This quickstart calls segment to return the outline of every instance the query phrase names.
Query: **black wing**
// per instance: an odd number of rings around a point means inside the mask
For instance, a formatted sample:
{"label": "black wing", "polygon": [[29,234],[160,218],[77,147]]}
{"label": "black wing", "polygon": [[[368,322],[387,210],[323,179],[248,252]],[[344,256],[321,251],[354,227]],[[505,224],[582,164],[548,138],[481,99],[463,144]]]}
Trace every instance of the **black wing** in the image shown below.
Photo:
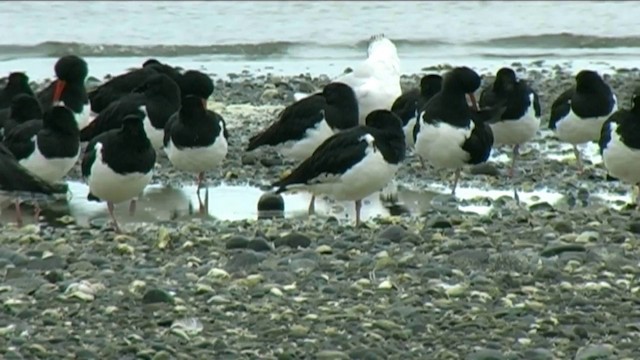
{"label": "black wing", "polygon": [[[623,124],[628,117],[632,116],[628,110],[622,109],[613,113],[603,124],[601,130],[600,137],[598,143],[601,156],[609,141],[611,141],[612,135],[610,124],[615,123],[619,125]],[[622,134],[624,130],[620,132]]]}
{"label": "black wing", "polygon": [[418,101],[420,97],[420,93],[419,89],[413,89],[401,95],[396,99],[392,105],[391,110],[394,113],[402,120],[403,126],[407,125],[410,120],[416,117],[416,110],[418,106]]}
{"label": "black wing", "polygon": [[246,150],[251,151],[261,146],[268,145],[277,145],[292,140],[297,140],[302,138],[307,130],[323,119],[322,110],[326,107],[326,102],[323,96],[319,94],[315,94],[299,101],[285,108],[278,120],[273,123],[265,130],[259,134],[254,136],[249,139],[249,143]]}
{"label": "black wing", "polygon": [[163,142],[163,146],[167,146],[171,138],[172,130],[172,128],[178,124],[179,122],[179,112],[177,112],[171,116],[165,125],[164,130]]}
{"label": "black wing", "polygon": [[122,120],[128,115],[141,113],[140,107],[145,105],[145,97],[143,94],[133,93],[121,99],[112,103],[105,109],[87,126],[80,131],[80,140],[84,142],[92,139],[100,134],[113,129],[119,129],[122,125]]}
{"label": "black wing", "polygon": [[40,120],[31,120],[18,125],[12,128],[5,134],[4,143],[18,161],[25,159],[35,150],[35,141],[32,140],[42,128],[44,123]]}
{"label": "black wing", "polygon": [[532,89],[530,89],[532,94],[533,94],[534,99],[533,100],[534,109],[534,113],[537,118],[540,118],[541,114],[542,114],[540,101],[537,92]]}
{"label": "black wing", "polygon": [[36,97],[39,102],[43,112],[45,112],[50,109],[53,105],[53,96],[56,82],[54,81],[48,85],[44,88],[38,92],[37,91]]}
{"label": "black wing", "polygon": [[127,73],[116,76],[92,91],[88,95],[90,100],[92,112],[100,113],[103,111],[113,102],[117,101],[131,92],[137,87],[143,84],[148,79],[154,75],[158,74],[155,66],[148,66],[143,68],[131,71]]}
{"label": "black wing", "polygon": [[23,192],[47,194],[66,193],[66,188],[50,184],[39,178],[20,165],[10,152],[4,145],[0,143],[0,190],[8,192]]}
{"label": "black wing", "polygon": [[489,86],[482,90],[482,91],[479,98],[478,103],[479,108],[491,107],[494,106],[501,100],[493,90],[493,86]]}
{"label": "black wing", "polygon": [[489,158],[494,141],[492,130],[488,124],[474,121],[474,127],[468,139],[463,143],[462,149],[470,154],[469,164],[479,164],[484,162]]}
{"label": "black wing", "polygon": [[274,183],[271,185],[278,188],[277,192],[279,193],[287,190],[287,186],[296,184],[307,185],[317,183],[336,181],[336,176],[340,176],[357,163],[365,156],[365,151],[368,145],[368,141],[374,138],[367,132],[366,128],[362,126],[358,127],[343,131],[334,135],[329,138],[318,147],[311,156],[304,161],[286,177]]}
{"label": "black wing", "polygon": [[87,144],[81,162],[81,171],[83,178],[88,178],[91,173],[91,168],[97,157],[97,152],[96,145],[103,140],[107,138],[119,130],[111,130],[98,135]]}
{"label": "black wing", "polygon": [[558,98],[552,103],[550,116],[549,123],[549,129],[556,129],[556,123],[561,119],[568,115],[571,109],[571,99],[573,95],[575,89],[573,88],[568,90],[567,90],[558,96]]}

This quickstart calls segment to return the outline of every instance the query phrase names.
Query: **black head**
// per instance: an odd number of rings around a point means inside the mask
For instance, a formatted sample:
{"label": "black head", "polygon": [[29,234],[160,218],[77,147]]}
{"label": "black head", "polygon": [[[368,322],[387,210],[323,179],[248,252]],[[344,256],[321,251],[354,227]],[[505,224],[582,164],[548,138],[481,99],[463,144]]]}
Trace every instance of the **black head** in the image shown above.
{"label": "black head", "polygon": [[24,122],[30,120],[38,119],[42,119],[43,115],[40,105],[37,99],[31,95],[25,94],[18,94],[12,98],[11,102],[10,113],[10,117],[15,120],[19,122]]}
{"label": "black head", "polygon": [[456,67],[445,74],[443,80],[443,89],[459,92],[467,94],[473,93],[481,86],[481,77],[473,70],[467,67]]}
{"label": "black head", "polygon": [[201,98],[195,95],[187,95],[182,101],[180,111],[180,115],[184,117],[189,119],[193,119],[198,118],[202,116],[206,116],[206,109],[203,103]]}
{"label": "black head", "polygon": [[420,92],[423,97],[429,98],[441,91],[443,78],[439,75],[435,74],[430,74],[422,77],[420,83]]}
{"label": "black head", "polygon": [[597,91],[607,86],[603,79],[597,72],[589,70],[582,70],[575,76],[576,82],[576,91],[581,92],[590,92]]}
{"label": "black head", "polygon": [[375,110],[368,114],[365,120],[366,126],[374,128],[381,130],[398,130],[402,131],[402,121],[397,115],[392,112],[388,110]]}
{"label": "black head", "polygon": [[356,98],[355,94],[353,90],[349,85],[339,82],[333,82],[328,84],[323,88],[322,93],[323,96],[329,104],[337,103],[351,100]]}
{"label": "black head", "polygon": [[640,114],[640,87],[639,87],[635,89],[635,90],[632,97],[632,111],[637,114]]}
{"label": "black head", "polygon": [[153,58],[145,61],[142,66],[143,68],[152,65],[161,65],[161,64],[157,59],[153,59]]}
{"label": "black head", "polygon": [[130,114],[124,117],[122,123],[122,133],[129,139],[136,142],[140,141],[140,145],[144,145],[144,143],[150,144],[145,131],[143,122],[144,118],[144,114],[140,113],[135,114]]}
{"label": "black head", "polygon": [[214,84],[212,80],[208,75],[196,70],[189,70],[181,75],[179,86],[180,86],[182,96],[186,97],[188,95],[195,95],[202,99],[208,99],[212,94],[214,90]]}
{"label": "black head", "polygon": [[70,133],[78,133],[79,131],[78,125],[74,115],[72,111],[65,106],[54,106],[48,111],[44,114],[43,121],[43,126],[49,128],[53,128],[59,131]]}
{"label": "black head", "polygon": [[13,72],[9,74],[8,78],[7,87],[14,86],[18,86],[22,87],[25,86],[29,87],[29,78],[25,73],[19,72]]}
{"label": "black head", "polygon": [[180,95],[180,89],[178,85],[175,81],[168,76],[164,74],[155,74],[144,82],[144,83],[132,91],[139,93],[143,93],[148,96],[159,95],[166,95],[174,93]]}
{"label": "black head", "polygon": [[83,83],[88,75],[88,66],[86,62],[81,58],[77,56],[73,55],[68,55],[60,58],[55,64],[54,68],[56,75],[60,80],[71,83]]}
{"label": "black head", "polygon": [[516,74],[511,68],[504,67],[497,72],[495,80],[493,85],[493,89],[497,92],[508,92],[512,91],[515,87],[517,83],[517,79]]}

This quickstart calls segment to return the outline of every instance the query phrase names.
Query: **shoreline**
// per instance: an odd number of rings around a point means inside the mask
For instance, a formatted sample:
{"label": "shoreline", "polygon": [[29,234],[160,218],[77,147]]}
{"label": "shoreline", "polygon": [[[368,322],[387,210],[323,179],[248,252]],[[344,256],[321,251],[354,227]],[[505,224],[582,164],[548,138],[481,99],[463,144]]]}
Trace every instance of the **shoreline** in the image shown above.
{"label": "shoreline", "polygon": [[[270,220],[240,219],[229,221],[190,215],[171,220],[172,205],[190,203],[192,175],[174,171],[165,156],[159,156],[153,182],[186,187],[185,191],[166,194],[152,206],[152,200],[142,200],[138,211],[162,209],[165,219],[125,224],[126,235],[115,235],[100,219],[89,226],[78,226],[71,217],[57,218],[57,226],[0,224],[0,275],[4,281],[0,297],[6,316],[0,323],[0,349],[6,359],[43,358],[114,359],[135,357],[154,360],[177,359],[381,359],[594,359],[639,359],[640,351],[629,339],[638,337],[637,286],[633,281],[640,273],[640,215],[632,209],[613,209],[596,196],[599,191],[623,195],[629,188],[616,182],[604,182],[604,170],[595,155],[584,174],[577,174],[571,152],[545,130],[550,101],[572,83],[572,74],[560,70],[528,69],[542,102],[543,116],[541,134],[523,148],[517,176],[513,182],[505,178],[507,148],[496,148],[488,169],[481,173],[465,168],[460,188],[539,190],[546,187],[565,196],[561,203],[549,203],[542,197],[529,206],[518,205],[509,194],[493,197],[489,190],[472,199],[455,200],[443,193],[419,199],[428,188],[447,187],[453,173],[422,169],[411,155],[396,176],[400,184],[409,184],[405,197],[429,204],[413,214],[373,218],[357,229],[350,220],[330,216],[298,217]],[[276,178],[292,165],[279,159],[271,149],[245,154],[246,139],[274,119],[276,112],[290,102],[294,91],[317,88],[329,81],[328,75],[272,76],[247,73],[230,80],[218,80],[209,107],[221,113],[229,125],[230,152],[221,169],[211,173],[212,183],[260,185]],[[640,71],[620,71],[607,78],[624,108],[631,90],[640,83]],[[420,74],[402,76],[403,88],[417,85]],[[464,206],[492,206],[482,215],[464,211]],[[210,198],[220,208],[240,198]],[[80,182],[78,164],[66,179]],[[119,216],[126,216],[126,204],[121,204]],[[327,208],[352,206],[345,204],[327,204]]]}

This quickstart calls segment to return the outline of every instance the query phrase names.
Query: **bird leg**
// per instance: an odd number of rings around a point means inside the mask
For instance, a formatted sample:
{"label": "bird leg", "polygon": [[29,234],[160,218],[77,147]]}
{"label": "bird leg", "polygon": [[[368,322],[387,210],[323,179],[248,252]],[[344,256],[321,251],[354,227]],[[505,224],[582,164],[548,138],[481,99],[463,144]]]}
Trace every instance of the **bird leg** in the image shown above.
{"label": "bird leg", "polygon": [[419,156],[418,158],[419,158],[421,166],[422,166],[422,169],[427,169],[427,165],[423,158]]}
{"label": "bird leg", "polygon": [[308,215],[314,215],[315,213],[315,194],[312,194],[312,196],[309,204],[308,211]]}
{"label": "bird leg", "polygon": [[33,204],[34,208],[34,215],[35,223],[38,223],[39,221],[40,216],[41,212],[41,209],[38,202],[35,199]]}
{"label": "bird leg", "polygon": [[517,144],[513,146],[512,157],[511,165],[508,172],[508,177],[513,178],[515,174],[515,165],[517,160],[519,156],[519,144]]}
{"label": "bird leg", "polygon": [[138,199],[134,198],[130,200],[129,209],[129,214],[130,216],[134,216],[136,211],[137,200]]}
{"label": "bird leg", "polygon": [[360,214],[362,206],[362,200],[359,200],[355,201],[355,210],[356,226],[359,226],[361,222],[361,218]]}
{"label": "bird leg", "polygon": [[578,149],[577,145],[573,145],[573,151],[576,158],[578,169],[579,172],[582,173],[584,171],[583,162],[582,162],[580,150]]}
{"label": "bird leg", "polygon": [[636,208],[636,210],[640,210],[640,183],[633,186],[632,187],[632,195],[634,191],[638,190],[638,192],[636,194],[635,202]]}
{"label": "bird leg", "polygon": [[458,168],[457,170],[456,168],[454,180],[452,188],[452,196],[455,196],[456,191],[457,187],[461,174],[461,168]]}
{"label": "bird leg", "polygon": [[23,223],[21,210],[20,205],[20,199],[16,199],[15,201],[14,199],[14,203],[16,214],[16,223],[18,227],[22,227]]}
{"label": "bird leg", "polygon": [[200,191],[202,187],[204,180],[204,172],[202,172],[198,174],[197,181],[197,194],[199,205],[199,210],[201,214],[205,212],[205,205],[202,200],[200,195]]}
{"label": "bird leg", "polygon": [[114,213],[114,204],[111,202],[107,202],[108,211],[112,221],[115,232],[119,234],[122,233],[122,232],[119,226]]}

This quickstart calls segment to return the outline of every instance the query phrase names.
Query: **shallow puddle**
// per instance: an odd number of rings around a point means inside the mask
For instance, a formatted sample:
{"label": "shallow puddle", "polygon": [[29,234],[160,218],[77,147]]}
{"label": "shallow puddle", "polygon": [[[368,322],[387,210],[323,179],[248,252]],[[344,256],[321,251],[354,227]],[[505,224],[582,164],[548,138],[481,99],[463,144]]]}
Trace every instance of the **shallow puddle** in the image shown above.
{"label": "shallow puddle", "polygon": [[[189,185],[178,188],[159,185],[150,185],[138,200],[136,214],[132,217],[128,212],[128,202],[116,205],[116,215],[120,223],[135,223],[174,220],[184,220],[194,217],[202,217],[198,211],[198,200],[195,186]],[[227,185],[209,187],[209,204],[207,216],[222,220],[256,219],[258,214],[257,205],[259,199],[264,193],[261,189],[249,186]],[[46,222],[54,224],[64,215],[71,215],[79,225],[100,224],[109,220],[106,203],[87,201],[88,186],[79,182],[69,182],[69,193],[66,199],[41,205]],[[378,193],[365,199],[361,214],[364,219],[407,213],[418,215],[433,206],[433,200],[439,195],[446,195],[450,191],[443,185],[434,185],[426,189],[410,189],[400,185],[397,194],[397,203],[382,202]],[[461,211],[486,214],[491,210],[493,200],[504,196],[514,197],[514,190],[485,190],[461,187],[457,191],[458,207]],[[354,219],[355,210],[353,202],[336,202],[321,196],[316,201],[316,211],[319,216],[334,216],[339,219]],[[299,192],[283,195],[285,206],[284,216],[288,218],[297,217],[305,219],[311,194]],[[527,205],[544,202],[554,205],[563,202],[564,196],[558,193],[543,190],[530,192],[518,192],[519,201]],[[621,207],[628,197],[604,193],[592,195],[612,207]],[[12,223],[15,219],[15,213],[12,206],[3,210],[0,221]],[[31,209],[25,207],[23,211],[25,215],[25,223],[33,222]],[[200,192],[204,199],[204,191]]]}

